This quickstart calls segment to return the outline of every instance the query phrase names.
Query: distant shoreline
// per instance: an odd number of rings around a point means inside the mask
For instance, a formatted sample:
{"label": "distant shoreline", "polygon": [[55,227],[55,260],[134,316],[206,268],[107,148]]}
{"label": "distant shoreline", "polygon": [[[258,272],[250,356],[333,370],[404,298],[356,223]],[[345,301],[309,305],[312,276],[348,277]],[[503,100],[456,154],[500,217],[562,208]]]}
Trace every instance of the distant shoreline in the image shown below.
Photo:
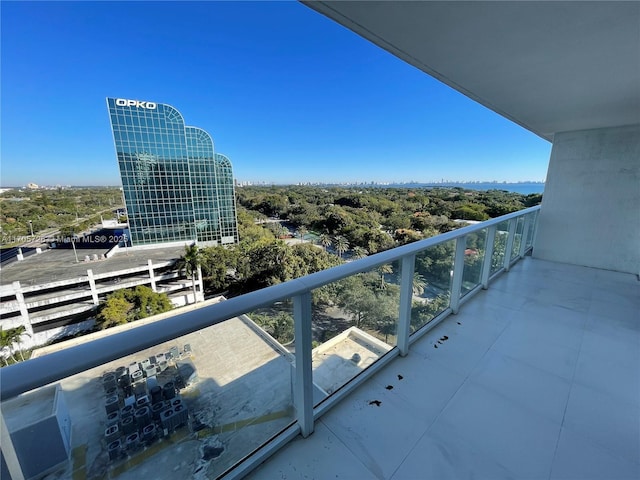
{"label": "distant shoreline", "polygon": [[544,192],[545,183],[538,182],[502,183],[476,183],[472,183],[424,183],[400,184],[378,185],[371,185],[371,187],[390,188],[461,188],[480,191],[491,190],[501,190],[523,194],[540,194]]}
{"label": "distant shoreline", "polygon": [[[236,185],[238,188],[253,187],[278,186],[300,186],[323,187],[361,188],[461,188],[480,191],[489,190],[501,190],[523,194],[529,194],[544,193],[545,182],[538,182],[532,181],[530,182],[451,182],[423,183],[419,182],[405,183],[316,183],[312,182],[296,183],[252,183]],[[118,185],[113,185],[109,186],[64,186],[65,189],[74,188],[122,188]],[[0,187],[0,191],[6,191],[14,189],[25,189],[24,185],[15,187]],[[58,188],[50,186],[42,186],[37,189],[48,190]]]}
{"label": "distant shoreline", "polygon": [[426,188],[460,188],[479,191],[494,190],[500,190],[527,195],[530,194],[541,194],[544,192],[545,182],[515,182],[511,183],[493,182],[464,182],[422,183],[418,182],[408,183],[315,183],[311,182],[307,183],[289,184],[265,183],[253,183],[237,185],[237,188],[264,187],[276,186],[277,187],[296,186],[324,188],[360,188],[364,189],[381,188],[415,189]]}

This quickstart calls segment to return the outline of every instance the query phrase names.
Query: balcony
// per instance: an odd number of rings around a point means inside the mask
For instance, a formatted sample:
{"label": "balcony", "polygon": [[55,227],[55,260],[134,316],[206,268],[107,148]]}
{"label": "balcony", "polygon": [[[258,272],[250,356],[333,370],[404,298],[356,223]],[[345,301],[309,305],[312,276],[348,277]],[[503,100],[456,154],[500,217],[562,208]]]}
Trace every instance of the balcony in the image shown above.
{"label": "balcony", "polygon": [[[640,289],[638,155],[640,151],[638,43],[639,5],[627,2],[303,2],[310,7],[529,130],[553,142],[542,210],[530,209],[396,249],[332,269],[160,321],[152,321],[0,370],[2,476],[16,480],[55,470],[61,478],[218,478],[305,478],[640,478]],[[294,317],[295,341],[286,348],[250,320],[260,315],[275,320]],[[359,282],[361,294],[337,309],[331,296]],[[422,293],[415,286],[416,272],[427,285]],[[358,305],[365,298],[378,309]],[[527,257],[535,240],[535,258]]]}
{"label": "balcony", "polygon": [[412,344],[408,355],[394,360],[316,422],[314,435],[293,441],[249,476],[253,479],[288,478],[310,478],[459,479],[463,478],[640,479],[640,322],[640,284],[633,275],[562,264],[527,257],[462,308]]}
{"label": "balcony", "polygon": [[[284,449],[250,475],[257,479],[303,472],[314,479],[344,474],[362,478],[411,478],[419,472],[431,472],[431,478],[456,477],[472,474],[488,477],[582,477],[606,469],[621,478],[639,473],[638,394],[640,329],[636,318],[640,303],[637,279],[631,275],[566,265],[525,257],[533,242],[539,208],[534,207],[219,303],[137,327],[107,333],[101,338],[2,369],[3,456],[11,478],[28,478],[40,472],[59,471],[62,478],[104,476],[130,478],[143,474],[156,478],[217,477],[236,478],[247,474],[284,445]],[[334,303],[321,299],[359,278],[374,279],[359,296],[375,299],[388,317],[372,315],[344,305],[338,315]],[[294,315],[295,342],[287,349],[250,320],[257,315],[276,317],[288,312]],[[25,439],[39,433],[45,452],[59,446],[60,457],[50,459]],[[43,435],[39,425],[55,416],[61,433]],[[426,288],[416,288],[416,272],[425,280]],[[189,414],[175,416],[183,406]],[[134,419],[125,421],[127,408]]]}

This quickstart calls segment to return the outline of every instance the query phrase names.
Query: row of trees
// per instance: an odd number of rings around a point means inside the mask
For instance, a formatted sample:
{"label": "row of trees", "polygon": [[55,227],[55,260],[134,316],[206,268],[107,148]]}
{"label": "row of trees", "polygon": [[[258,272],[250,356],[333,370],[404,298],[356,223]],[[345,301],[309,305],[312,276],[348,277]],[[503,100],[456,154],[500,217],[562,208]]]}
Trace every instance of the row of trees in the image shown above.
{"label": "row of trees", "polygon": [[2,234],[2,243],[10,243],[13,238],[30,235],[32,230],[34,234],[51,229],[60,229],[63,235],[70,235],[86,229],[100,222],[101,213],[107,218],[113,218],[108,212],[123,208],[122,194],[119,188],[112,187],[77,188],[60,188],[52,190],[23,190],[13,189],[0,194],[0,230]]}
{"label": "row of trees", "polygon": [[[400,189],[325,189],[310,187],[253,187],[239,189],[239,204],[245,208],[244,214],[261,221],[270,216],[283,219],[297,227],[301,239],[311,230],[316,232],[316,241],[326,253],[333,252],[340,262],[347,251],[353,260],[392,247],[442,233],[461,226],[452,219],[482,220],[519,210],[540,203],[541,195],[523,195],[502,191],[476,192],[456,188],[413,191]],[[348,316],[352,324],[377,335],[385,341],[395,333],[399,302],[398,272],[390,265],[383,265],[378,271],[356,275],[314,291],[313,296],[314,312],[321,312],[328,307],[337,307]],[[411,329],[416,330],[429,321],[448,305],[455,246],[454,242],[447,242],[431,248],[416,258]],[[481,234],[467,236],[464,264],[463,291],[479,282],[485,248],[486,237]],[[285,343],[292,340],[293,320],[287,311],[257,313],[256,321],[275,337]],[[503,261],[506,235],[497,234],[491,267],[494,271]],[[266,271],[275,263],[289,262],[284,255],[266,262]],[[276,274],[262,286],[291,277]],[[427,299],[420,297],[428,287]],[[279,232],[275,227],[267,227],[273,232]],[[256,270],[264,272],[264,265]],[[315,338],[321,342],[327,338]]]}
{"label": "row of trees", "polygon": [[341,237],[352,248],[359,248],[371,254],[402,244],[450,231],[458,226],[453,220],[485,220],[538,204],[541,200],[541,194],[524,195],[500,190],[476,191],[459,188],[404,189],[400,188],[325,188],[305,186],[284,186],[280,187],[244,187],[237,190],[238,204],[246,209],[256,218],[274,217],[285,220],[298,227],[334,238]]}
{"label": "row of trees", "polygon": [[[441,217],[421,210],[432,204],[441,209],[444,197],[450,197],[459,202],[462,194],[455,189],[437,189],[431,193],[378,189],[365,192],[356,192],[352,189],[327,189],[308,187],[238,188],[239,207],[238,218],[241,242],[237,246],[202,248],[199,258],[208,290],[233,295],[285,281],[339,264],[347,252],[355,259],[458,227],[446,217]],[[418,273],[424,277],[449,278],[451,249],[445,246],[418,265]],[[268,216],[284,217],[297,228],[297,235],[302,239],[311,231],[315,231],[314,240],[324,251],[306,243],[287,246],[276,238],[289,231],[277,223],[260,223]],[[386,231],[382,214],[396,214],[403,211],[423,230]]]}
{"label": "row of trees", "polygon": [[[520,209],[538,201],[541,196],[526,196],[499,191],[491,192],[471,192],[458,189],[437,189],[433,192],[374,189],[357,192],[351,189],[326,189],[307,187],[239,188],[239,226],[241,242],[236,246],[188,249],[182,262],[189,264],[188,258],[196,258],[202,269],[208,290],[232,296],[268,286],[340,264],[348,251],[353,260],[387,248],[459,227],[444,213],[470,217],[469,211],[500,214]],[[336,307],[348,315],[353,325],[380,335],[385,341],[394,333],[399,303],[399,288],[394,281],[399,273],[390,265],[383,265],[378,271],[354,276],[324,287],[313,292],[314,311],[320,312],[329,307]],[[415,304],[412,313],[412,328],[418,328],[446,307],[453,263],[454,243],[448,242],[431,248],[416,258],[414,285]],[[253,313],[252,318],[283,343],[291,342],[293,333],[293,320],[286,310]],[[467,240],[464,283],[471,284],[479,280],[485,241],[484,235],[470,235]],[[275,221],[266,222],[267,217],[278,217],[297,227],[296,236],[303,240],[313,228],[316,246],[306,243],[286,244],[277,238],[290,235],[290,230]],[[497,235],[494,263],[501,263],[500,252],[504,250],[504,236]],[[411,222],[401,224],[398,218],[390,221],[383,215],[404,216]],[[401,225],[413,228],[390,232],[384,228]],[[420,298],[426,287],[430,288],[428,299]]]}
{"label": "row of trees", "polygon": [[[358,209],[362,213],[368,212],[374,220],[382,219],[382,224],[397,228],[410,228],[412,220],[411,216],[417,212],[428,213],[432,216],[444,216],[448,218],[457,218],[456,212],[462,212],[466,209],[484,214],[479,220],[498,216],[541,203],[541,194],[526,195],[500,190],[477,191],[460,188],[432,188],[416,189],[394,188],[324,188],[308,186],[275,186],[273,187],[244,187],[237,190],[238,203],[249,210],[253,210],[267,216],[288,219],[294,223],[308,225],[325,224],[331,232],[332,223],[341,219],[319,215],[321,207],[334,206]],[[339,217],[341,211],[337,210]]]}

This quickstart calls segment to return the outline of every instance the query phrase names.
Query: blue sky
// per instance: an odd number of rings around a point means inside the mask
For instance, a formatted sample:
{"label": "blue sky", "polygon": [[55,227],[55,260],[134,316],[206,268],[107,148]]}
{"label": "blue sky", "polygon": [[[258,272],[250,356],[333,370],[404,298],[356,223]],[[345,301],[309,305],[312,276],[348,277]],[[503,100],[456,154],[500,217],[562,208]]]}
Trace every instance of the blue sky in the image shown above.
{"label": "blue sky", "polygon": [[282,183],[352,181],[504,181],[545,180],[551,144],[472,101],[297,2],[2,2],[1,21],[2,106],[1,111],[2,160],[0,174],[1,186],[17,186],[32,182],[44,185],[120,185],[105,99],[109,96],[168,103],[180,110],[188,124],[204,128],[213,136],[216,151],[230,157],[237,180]]}

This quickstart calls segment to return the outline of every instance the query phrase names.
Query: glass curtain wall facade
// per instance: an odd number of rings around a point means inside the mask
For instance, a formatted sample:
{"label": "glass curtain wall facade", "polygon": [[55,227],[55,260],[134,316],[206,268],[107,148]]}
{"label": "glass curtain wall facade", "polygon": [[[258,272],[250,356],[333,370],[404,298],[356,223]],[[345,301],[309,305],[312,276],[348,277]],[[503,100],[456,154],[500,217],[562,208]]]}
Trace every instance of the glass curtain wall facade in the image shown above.
{"label": "glass curtain wall facade", "polygon": [[233,176],[230,162],[226,157],[214,154],[213,138],[205,131],[196,127],[185,126],[182,115],[175,108],[164,104],[125,99],[107,98],[108,107],[129,222],[132,246],[195,241],[208,245],[236,243],[238,239]]}
{"label": "glass curtain wall facade", "polygon": [[221,216],[220,220],[222,243],[236,243],[239,241],[238,237],[236,211],[234,184],[232,168],[230,160],[224,155],[220,154],[215,154],[215,160],[217,184],[218,205],[220,206],[220,210]]}

